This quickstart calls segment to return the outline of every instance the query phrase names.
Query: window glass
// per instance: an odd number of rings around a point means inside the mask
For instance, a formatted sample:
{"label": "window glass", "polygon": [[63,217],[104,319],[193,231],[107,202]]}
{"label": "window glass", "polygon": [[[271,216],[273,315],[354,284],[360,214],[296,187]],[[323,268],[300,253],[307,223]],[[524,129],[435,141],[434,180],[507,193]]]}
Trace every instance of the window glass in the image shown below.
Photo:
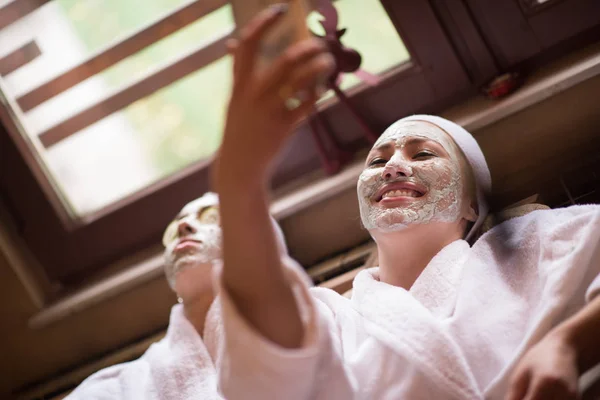
{"label": "window glass", "polygon": [[[100,209],[213,154],[219,145],[223,126],[225,109],[231,86],[231,59],[226,56],[117,112],[44,149],[42,155],[57,184],[66,195],[76,214],[82,216]],[[3,78],[8,96],[15,99],[70,68],[111,43],[187,3],[181,0],[55,0],[0,32],[0,56],[19,46],[7,36],[22,37],[24,42],[34,39],[42,51],[42,56]],[[35,138],[40,134],[143,76],[230,31],[233,23],[230,6],[225,6],[87,80],[44,102],[23,115],[23,123],[29,135]],[[363,68],[373,74],[383,73],[407,61],[410,56],[379,0],[341,0],[334,2],[340,13],[340,28],[349,28],[343,39],[344,44],[359,51],[363,57]],[[347,89],[361,82],[352,74],[342,77],[342,88]],[[317,15],[311,15],[308,23],[315,33],[322,33]]]}

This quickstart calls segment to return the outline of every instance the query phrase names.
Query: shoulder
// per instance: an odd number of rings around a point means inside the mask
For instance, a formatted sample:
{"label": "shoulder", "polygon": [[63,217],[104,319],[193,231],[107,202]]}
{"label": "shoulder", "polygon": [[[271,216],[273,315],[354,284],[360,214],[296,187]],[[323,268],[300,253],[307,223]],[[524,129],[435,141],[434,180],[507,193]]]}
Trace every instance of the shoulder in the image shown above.
{"label": "shoulder", "polygon": [[567,238],[574,239],[585,234],[586,230],[600,228],[598,224],[600,220],[600,205],[576,205],[564,208],[541,210],[537,210],[520,217],[513,218],[496,226],[482,236],[483,242],[492,238],[511,240],[515,240],[524,239],[534,234],[539,238],[544,237]]}
{"label": "shoulder", "polygon": [[522,220],[527,221],[533,221],[545,223],[558,223],[597,217],[600,215],[600,205],[592,204],[588,205],[576,205],[560,208],[541,210],[537,210],[521,217],[515,218],[516,221]]}

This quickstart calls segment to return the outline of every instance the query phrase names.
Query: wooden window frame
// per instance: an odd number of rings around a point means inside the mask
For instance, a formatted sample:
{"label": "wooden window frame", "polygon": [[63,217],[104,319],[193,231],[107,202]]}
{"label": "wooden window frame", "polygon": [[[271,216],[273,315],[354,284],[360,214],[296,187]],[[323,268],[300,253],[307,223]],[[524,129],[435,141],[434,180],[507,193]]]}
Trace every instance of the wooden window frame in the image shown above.
{"label": "wooden window frame", "polygon": [[533,10],[529,10],[523,4],[522,0],[465,0],[482,35],[494,56],[500,69],[506,70],[511,69],[526,68],[531,64],[536,66],[577,47],[597,41],[600,37],[600,3],[595,0],[552,0]]}
{"label": "wooden window frame", "polygon": [[19,68],[32,61],[36,58],[41,55],[41,51],[35,41],[30,41],[19,48],[8,54],[0,59],[0,76],[5,76],[13,72]]}
{"label": "wooden window frame", "polygon": [[52,0],[13,0],[1,9],[0,10],[0,30],[8,26],[14,22],[26,16],[40,7]]}
{"label": "wooden window frame", "polygon": [[[70,286],[81,282],[92,272],[100,269],[127,255],[155,245],[159,242],[164,227],[183,204],[210,189],[209,171],[210,159],[196,163],[92,214],[76,220],[65,212],[63,196],[54,188],[45,167],[36,160],[34,145],[20,134],[20,127],[4,104],[0,113],[6,132],[0,132],[0,144],[7,156],[3,158],[11,170],[11,174],[0,174],[0,183],[4,201],[14,219],[20,234],[43,266],[51,280]],[[411,60],[384,75],[384,82],[377,87],[358,87],[349,91],[352,101],[375,129],[380,131],[402,115],[424,111],[433,112],[474,90],[473,70],[481,77],[496,71],[477,62],[466,68],[431,2],[404,2],[380,0],[411,55]],[[203,66],[223,54],[226,35],[149,75],[150,79],[141,80],[122,89],[97,104],[62,123],[73,132],[84,126],[81,120],[94,121],[102,117],[95,107],[111,105],[113,112],[140,98],[136,93],[146,95]],[[320,167],[318,156],[306,127],[301,127],[284,152],[274,177],[274,187],[278,188]],[[354,149],[366,146],[360,130],[344,107],[333,99],[320,105],[320,112],[344,146]],[[126,46],[122,42],[103,50],[113,55],[106,60],[98,53],[72,69],[90,76],[140,50],[139,46]],[[56,94],[48,83],[16,100],[27,110],[39,101],[30,93],[38,93],[41,99]],[[77,83],[72,71],[55,78],[56,87],[63,91]],[[42,135],[42,142],[49,146],[64,135],[57,129],[52,128]],[[463,51],[483,54],[486,50],[476,44],[476,36],[463,32],[470,37],[472,47]],[[209,11],[226,2],[202,0]],[[158,20],[141,30],[160,32]],[[139,31],[126,40],[142,35]],[[166,78],[172,73],[177,79]]]}

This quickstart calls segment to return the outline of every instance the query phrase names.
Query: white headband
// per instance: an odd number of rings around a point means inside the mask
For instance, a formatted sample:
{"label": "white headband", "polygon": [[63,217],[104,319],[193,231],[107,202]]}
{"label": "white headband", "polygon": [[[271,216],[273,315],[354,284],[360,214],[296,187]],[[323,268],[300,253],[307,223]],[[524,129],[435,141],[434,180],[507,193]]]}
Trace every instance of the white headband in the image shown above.
{"label": "white headband", "polygon": [[399,120],[394,125],[402,122],[411,121],[423,121],[431,123],[439,127],[452,137],[454,141],[462,151],[471,167],[476,184],[476,188],[478,207],[478,218],[466,236],[465,240],[469,241],[484,221],[488,213],[489,209],[486,198],[491,192],[491,175],[484,155],[475,138],[466,130],[457,124],[441,117],[428,115],[413,115]]}

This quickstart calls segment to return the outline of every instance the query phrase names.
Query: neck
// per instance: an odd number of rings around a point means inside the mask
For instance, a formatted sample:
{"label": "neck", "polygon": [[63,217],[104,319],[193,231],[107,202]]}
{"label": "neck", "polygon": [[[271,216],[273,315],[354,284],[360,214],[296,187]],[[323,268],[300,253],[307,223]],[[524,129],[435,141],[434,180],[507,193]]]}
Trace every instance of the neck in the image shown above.
{"label": "neck", "polygon": [[462,237],[461,230],[453,224],[441,223],[431,223],[427,224],[416,224],[396,232],[376,233],[372,232],[376,240],[378,249],[380,281],[409,290],[420,275],[435,255],[445,246]]}
{"label": "neck", "polygon": [[210,307],[214,299],[214,294],[212,290],[198,295],[193,298],[183,300],[183,305],[186,318],[187,318],[194,327],[200,336],[203,338],[206,317]]}

